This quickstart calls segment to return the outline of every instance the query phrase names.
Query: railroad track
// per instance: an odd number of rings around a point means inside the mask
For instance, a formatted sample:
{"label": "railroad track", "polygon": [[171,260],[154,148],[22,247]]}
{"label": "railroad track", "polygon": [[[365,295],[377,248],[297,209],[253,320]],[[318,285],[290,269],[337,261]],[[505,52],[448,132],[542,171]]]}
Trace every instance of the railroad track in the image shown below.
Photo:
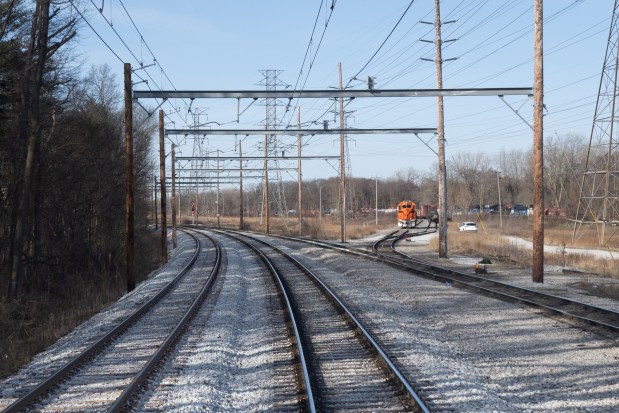
{"label": "railroad track", "polygon": [[221,232],[240,241],[257,254],[271,273],[280,290],[282,301],[288,312],[289,328],[291,339],[297,346],[299,369],[298,377],[303,379],[297,384],[306,394],[301,398],[305,404],[304,411],[349,411],[358,410],[383,411],[407,411],[426,412],[430,411],[412,386],[377,342],[343,303],[317,276],[293,257],[268,242],[241,233]]}
{"label": "railroad track", "polygon": [[[403,269],[419,276],[460,287],[495,298],[511,302],[520,303],[538,309],[543,313],[565,321],[601,328],[619,334],[619,313],[611,310],[564,298],[503,283],[479,276],[446,269],[412,257],[397,250],[397,243],[406,238],[433,232],[429,227],[418,232],[402,231],[394,231],[373,244],[371,251],[359,248],[354,248],[331,242],[318,241],[295,237],[283,236],[282,238],[326,248],[385,263],[400,269]],[[384,247],[389,244],[388,248]]]}
{"label": "railroad track", "polygon": [[[168,285],[122,322],[43,381],[33,387],[23,389],[17,399],[5,409],[5,413],[24,411],[96,411],[119,412],[125,409],[127,401],[137,393],[142,385],[178,340],[208,294],[219,270],[222,255],[218,244],[210,240],[214,254],[213,259],[202,253],[204,239],[200,239],[189,233],[195,243],[195,250],[189,262]],[[208,277],[195,268],[210,269]]]}

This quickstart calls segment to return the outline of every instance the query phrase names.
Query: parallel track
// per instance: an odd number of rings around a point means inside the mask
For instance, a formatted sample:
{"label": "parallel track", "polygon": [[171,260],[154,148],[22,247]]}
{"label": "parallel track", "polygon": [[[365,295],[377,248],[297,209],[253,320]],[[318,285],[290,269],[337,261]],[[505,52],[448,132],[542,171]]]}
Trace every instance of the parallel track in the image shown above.
{"label": "parallel track", "polygon": [[[536,308],[549,315],[555,316],[561,319],[602,328],[619,334],[619,312],[613,311],[568,299],[503,283],[486,278],[443,268],[415,258],[396,250],[397,243],[405,238],[415,236],[415,233],[394,231],[375,243],[371,251],[359,248],[348,247],[332,242],[326,242],[287,236],[281,236],[281,238],[310,244],[385,263],[400,269],[405,270],[422,277],[457,286],[479,293],[506,301],[520,303]],[[389,249],[382,248],[383,243],[391,242]]]}
{"label": "parallel track", "polygon": [[237,233],[234,237],[256,252],[270,270],[279,285],[292,321],[295,340],[299,345],[299,353],[304,361],[302,368],[304,380],[301,386],[307,390],[308,411],[335,410],[412,411],[429,412],[428,408],[410,384],[384,351],[341,300],[314,274],[293,257],[265,241]]}
{"label": "parallel track", "polygon": [[[213,242],[215,249],[215,257],[210,274],[206,280],[200,275],[190,271],[194,266],[201,251],[200,243],[194,235],[188,234],[194,239],[196,247],[191,260],[168,285],[125,320],[45,380],[28,391],[4,410],[5,413],[19,412],[25,409],[39,411],[51,410],[60,411],[77,411],[94,409],[110,412],[124,411],[126,403],[138,390],[167,352],[172,349],[208,294],[219,269],[221,254],[219,245]],[[93,383],[100,388],[101,394],[85,394],[79,389]],[[199,293],[195,294],[195,284],[201,280],[203,286]],[[115,361],[121,363],[114,369]],[[142,334],[138,338],[134,334]],[[68,406],[62,404],[69,402]]]}

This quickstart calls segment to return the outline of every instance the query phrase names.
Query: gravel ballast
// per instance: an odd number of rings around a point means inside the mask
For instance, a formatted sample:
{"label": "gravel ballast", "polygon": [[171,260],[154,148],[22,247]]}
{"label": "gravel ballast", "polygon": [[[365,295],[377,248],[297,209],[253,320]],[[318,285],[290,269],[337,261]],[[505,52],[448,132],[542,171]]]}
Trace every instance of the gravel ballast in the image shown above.
{"label": "gravel ballast", "polygon": [[[545,316],[533,309],[474,294],[448,284],[424,279],[382,264],[295,242],[276,240],[279,244],[314,271],[344,300],[381,342],[387,346],[404,372],[421,390],[435,412],[619,412],[619,340],[615,334],[583,328]],[[295,409],[289,390],[278,394],[278,366],[289,357],[288,343],[278,341],[284,326],[275,312],[276,300],[261,273],[260,264],[251,254],[242,251],[231,241],[225,241],[228,268],[215,294],[196,318],[180,348],[151,381],[151,391],[136,403],[137,411],[256,411]],[[39,380],[78,349],[83,347],[169,280],[191,255],[192,241],[183,237],[169,265],[151,276],[133,292],[76,329],[0,385],[0,409],[5,407],[26,388]],[[619,309],[616,300],[596,297],[573,286],[584,276],[549,272],[543,285],[530,283],[530,271],[494,266],[487,276],[612,309]],[[439,263],[468,272],[472,267],[466,257],[456,257]],[[413,246],[406,248],[427,260],[436,260],[432,252]],[[596,277],[587,275],[587,282],[598,282]],[[249,336],[240,335],[248,329]]]}
{"label": "gravel ballast", "polygon": [[[371,327],[382,341],[396,343],[398,360],[422,386],[428,389],[428,397],[435,407],[432,411],[520,412],[524,411],[545,412],[614,412],[619,411],[619,347],[617,338],[614,334],[587,330],[543,316],[535,310],[477,295],[444,283],[428,280],[376,263],[318,248],[286,243],[305,264],[317,270],[323,278]],[[559,275],[548,285],[534,286],[521,275],[513,276],[521,285],[550,291],[555,294],[566,291],[574,298],[599,304],[611,308],[617,308],[617,303],[610,299],[594,297],[568,286],[573,282],[569,275],[566,283],[558,282]],[[507,271],[502,276],[506,282],[509,277]],[[460,265],[462,271],[472,268]],[[426,252],[426,259],[432,259],[431,254]]]}

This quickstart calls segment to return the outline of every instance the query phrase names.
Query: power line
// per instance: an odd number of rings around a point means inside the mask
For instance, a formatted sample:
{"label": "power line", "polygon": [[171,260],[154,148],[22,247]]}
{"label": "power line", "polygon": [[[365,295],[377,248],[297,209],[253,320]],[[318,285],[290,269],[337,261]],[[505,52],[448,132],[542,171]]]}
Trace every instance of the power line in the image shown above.
{"label": "power line", "polygon": [[[353,80],[357,76],[363,71],[379,52],[385,44],[389,39],[405,16],[413,4],[415,0],[411,0],[411,1],[388,35],[375,52],[365,64],[353,77]],[[352,79],[348,81],[347,86],[349,85]]]}
{"label": "power line", "polygon": [[79,9],[74,5],[73,0],[69,0],[74,9],[75,9],[82,19],[91,29],[95,34],[109,50],[121,63],[124,63],[123,59],[119,56],[94,28]]}

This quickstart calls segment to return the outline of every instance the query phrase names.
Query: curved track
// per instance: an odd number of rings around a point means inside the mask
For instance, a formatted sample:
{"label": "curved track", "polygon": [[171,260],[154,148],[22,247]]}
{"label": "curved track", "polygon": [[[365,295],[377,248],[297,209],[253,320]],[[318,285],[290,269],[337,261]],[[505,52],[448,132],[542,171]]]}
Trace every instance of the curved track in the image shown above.
{"label": "curved track", "polygon": [[[364,249],[347,247],[333,242],[326,242],[294,237],[283,237],[283,238],[306,243],[382,262],[413,273],[419,276],[461,287],[502,300],[521,303],[541,310],[546,314],[559,317],[558,318],[605,329],[619,333],[619,313],[614,311],[594,306],[588,304],[503,283],[479,276],[446,269],[412,257],[397,250],[397,243],[406,238],[433,232],[429,227],[420,232],[401,231],[394,231],[373,244],[371,252]],[[388,243],[389,247],[385,248]]]}
{"label": "curved track", "polygon": [[302,387],[307,390],[308,411],[349,411],[358,409],[376,411],[409,411],[430,412],[425,404],[385,352],[338,297],[311,271],[290,255],[265,241],[237,233],[233,236],[257,253],[271,272],[280,288],[290,315],[294,340],[298,343],[303,381]]}
{"label": "curved track", "polygon": [[414,258],[397,250],[397,244],[405,237],[396,237],[391,239],[389,252],[382,251],[377,253],[389,260],[413,270],[421,275],[429,276],[438,280],[473,289],[482,293],[509,301],[523,303],[540,309],[549,314],[560,316],[567,319],[604,328],[619,333],[619,313],[613,311],[572,300],[519,287],[475,275],[444,269]]}
{"label": "curved track", "polygon": [[[202,246],[198,238],[190,234],[195,242],[195,251],[190,261],[168,285],[131,315],[44,381],[29,389],[4,411],[10,413],[21,411],[25,409],[37,411],[101,411],[116,412],[124,410],[127,400],[133,396],[164,356],[174,345],[209,292],[220,266],[220,247],[213,242],[214,257],[207,266],[211,268],[209,276],[205,278],[202,272],[192,271],[201,254]],[[200,291],[196,293],[196,285],[202,285]]]}

